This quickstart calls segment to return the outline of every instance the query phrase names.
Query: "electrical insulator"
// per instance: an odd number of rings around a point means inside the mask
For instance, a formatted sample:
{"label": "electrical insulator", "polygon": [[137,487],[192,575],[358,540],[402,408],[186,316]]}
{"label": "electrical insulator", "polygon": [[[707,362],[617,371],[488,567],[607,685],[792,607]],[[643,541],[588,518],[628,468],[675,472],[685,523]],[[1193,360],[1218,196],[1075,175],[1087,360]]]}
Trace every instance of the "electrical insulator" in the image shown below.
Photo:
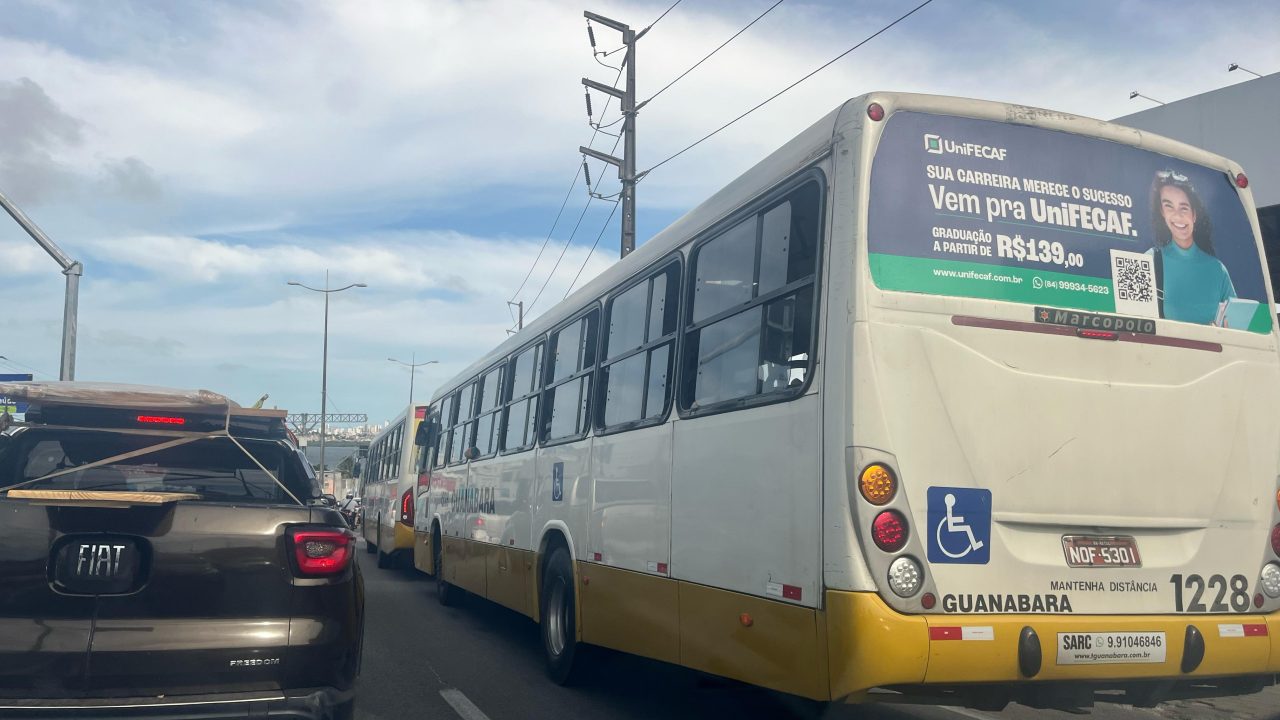
{"label": "electrical insulator", "polygon": [[586,104],[586,110],[590,120],[593,116],[593,112],[591,98],[589,91],[584,91],[585,102]]}
{"label": "electrical insulator", "polygon": [[589,39],[591,47],[592,47],[594,51],[597,45],[594,35],[592,26],[588,23],[587,27]]}
{"label": "electrical insulator", "polygon": [[590,188],[591,184],[591,180],[589,172],[589,167],[584,157],[583,162],[583,169],[584,175],[586,182],[587,187]]}

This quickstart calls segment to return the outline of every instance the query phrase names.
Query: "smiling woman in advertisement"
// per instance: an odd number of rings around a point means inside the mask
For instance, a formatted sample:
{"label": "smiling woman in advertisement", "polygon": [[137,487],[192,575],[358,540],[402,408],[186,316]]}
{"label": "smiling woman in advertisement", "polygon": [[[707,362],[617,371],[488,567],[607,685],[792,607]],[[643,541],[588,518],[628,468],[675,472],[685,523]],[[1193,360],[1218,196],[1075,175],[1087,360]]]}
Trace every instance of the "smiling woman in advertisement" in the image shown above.
{"label": "smiling woman in advertisement", "polygon": [[1167,319],[1204,324],[1221,324],[1219,310],[1222,305],[1237,296],[1228,271],[1216,255],[1212,239],[1212,224],[1202,199],[1186,176],[1171,170],[1161,170],[1155,174],[1151,194],[1152,221],[1161,316]]}

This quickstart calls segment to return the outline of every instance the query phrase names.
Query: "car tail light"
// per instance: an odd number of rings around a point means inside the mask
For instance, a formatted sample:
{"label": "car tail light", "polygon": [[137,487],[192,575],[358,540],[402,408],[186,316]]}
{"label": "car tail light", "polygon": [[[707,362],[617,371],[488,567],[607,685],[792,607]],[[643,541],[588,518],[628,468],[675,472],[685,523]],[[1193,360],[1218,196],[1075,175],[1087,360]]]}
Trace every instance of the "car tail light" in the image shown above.
{"label": "car tail light", "polygon": [[1273,551],[1277,556],[1280,556],[1280,523],[1271,530],[1270,540]]}
{"label": "car tail light", "polygon": [[336,575],[345,571],[351,563],[353,537],[349,532],[333,529],[303,529],[292,531],[290,536],[298,572],[302,577],[320,577]]}
{"label": "car tail light", "polygon": [[402,495],[400,502],[400,522],[412,525],[414,522],[414,505],[413,488],[408,488]]}
{"label": "car tail light", "polygon": [[862,495],[869,503],[879,506],[886,504],[893,498],[896,492],[896,478],[888,467],[878,463],[874,463],[867,466],[862,472],[859,478],[859,489]]}
{"label": "car tail light", "polygon": [[880,549],[886,552],[896,552],[905,546],[908,536],[907,520],[898,511],[889,510],[880,513],[874,520],[872,524],[872,530],[873,540]]}

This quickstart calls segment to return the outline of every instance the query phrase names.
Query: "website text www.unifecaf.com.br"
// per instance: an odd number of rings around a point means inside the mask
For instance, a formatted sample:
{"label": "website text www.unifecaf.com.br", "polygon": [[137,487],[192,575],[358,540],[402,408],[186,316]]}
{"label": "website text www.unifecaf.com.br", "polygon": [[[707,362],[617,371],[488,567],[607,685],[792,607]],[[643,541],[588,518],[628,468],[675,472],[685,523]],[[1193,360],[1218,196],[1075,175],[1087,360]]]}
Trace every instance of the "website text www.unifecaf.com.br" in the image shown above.
{"label": "website text www.unifecaf.com.br", "polygon": [[935,277],[976,280],[981,281],[1020,284],[1025,280],[1019,276],[996,272],[983,272],[972,270],[960,271],[936,268],[932,270]]}

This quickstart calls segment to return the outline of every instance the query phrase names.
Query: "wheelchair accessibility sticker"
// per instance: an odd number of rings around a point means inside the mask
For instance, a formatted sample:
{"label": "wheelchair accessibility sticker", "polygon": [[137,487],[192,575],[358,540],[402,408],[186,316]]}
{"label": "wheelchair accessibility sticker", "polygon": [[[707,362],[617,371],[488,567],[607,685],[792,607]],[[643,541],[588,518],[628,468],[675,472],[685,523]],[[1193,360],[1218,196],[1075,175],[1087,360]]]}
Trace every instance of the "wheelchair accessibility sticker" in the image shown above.
{"label": "wheelchair accessibility sticker", "polygon": [[987,564],[990,558],[991,506],[992,495],[989,490],[965,488],[931,487],[927,491],[928,542],[928,559],[931,563],[972,564]]}

